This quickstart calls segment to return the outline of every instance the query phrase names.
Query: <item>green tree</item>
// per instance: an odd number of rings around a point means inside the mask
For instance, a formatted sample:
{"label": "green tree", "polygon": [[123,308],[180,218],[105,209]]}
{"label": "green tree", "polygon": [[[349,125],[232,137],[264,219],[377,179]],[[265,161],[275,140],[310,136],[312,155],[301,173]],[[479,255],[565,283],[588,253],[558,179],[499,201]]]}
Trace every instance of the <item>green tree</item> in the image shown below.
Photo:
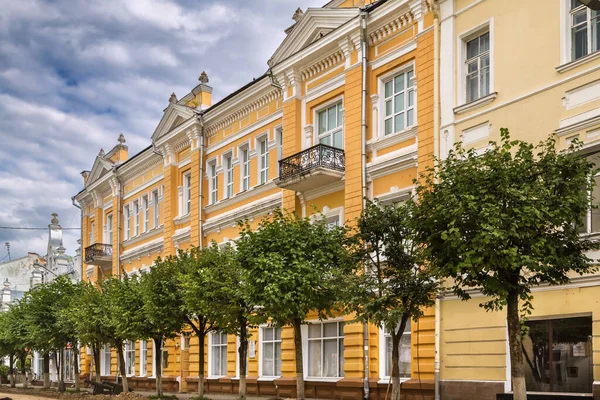
{"label": "green tree", "polygon": [[396,205],[383,205],[375,202],[367,201],[366,206],[357,222],[355,236],[360,245],[355,247],[358,258],[361,262],[357,264],[357,270],[347,276],[346,305],[348,312],[355,312],[356,320],[365,323],[371,322],[389,333],[392,343],[392,368],[390,376],[392,381],[392,400],[400,400],[400,370],[399,365],[400,345],[406,326],[423,315],[423,309],[434,304],[439,285],[432,275],[431,270],[422,264],[420,248],[415,240],[415,231],[411,222],[411,216],[408,204]]}
{"label": "green tree", "polygon": [[179,282],[181,289],[185,319],[187,323],[199,339],[199,362],[198,392],[199,396],[204,396],[205,370],[205,354],[204,350],[206,337],[209,333],[217,330],[216,322],[214,318],[221,318],[220,314],[215,317],[216,308],[213,299],[213,293],[210,292],[208,277],[206,270],[212,266],[214,252],[209,249],[202,249],[195,247],[188,252],[178,251],[177,259],[181,266],[179,270]]}
{"label": "green tree", "polygon": [[511,141],[507,129],[501,129],[501,143],[491,142],[489,148],[481,155],[473,150],[465,150],[460,142],[444,161],[428,171],[418,188],[419,203],[414,212],[419,242],[423,244],[428,263],[444,277],[453,278],[454,292],[464,300],[471,298],[468,290],[477,290],[487,297],[481,305],[487,310],[501,310],[506,307],[514,400],[526,400],[522,340],[521,317],[532,313],[531,288],[543,284],[557,285],[569,282],[568,272],[572,271],[582,274],[595,270],[585,252],[599,248],[599,244],[579,235],[578,231],[589,205],[588,193],[592,188],[591,176],[595,167],[578,153],[576,144],[565,152],[556,151],[555,140],[551,138],[535,146],[522,141]]}
{"label": "green tree", "polygon": [[107,335],[106,330],[107,317],[105,304],[102,294],[94,284],[87,282],[81,282],[76,289],[76,295],[71,298],[69,309],[65,311],[63,317],[67,319],[73,326],[81,345],[91,347],[95,369],[95,380],[99,383],[101,379],[100,362],[100,350],[103,344],[107,342]]}
{"label": "green tree", "polygon": [[297,398],[301,400],[305,399],[302,348],[301,325],[310,311],[317,311],[320,318],[327,318],[336,306],[340,291],[341,277],[357,262],[347,248],[348,240],[348,229],[344,227],[328,226],[323,217],[312,220],[308,218],[301,218],[291,213],[275,210],[272,216],[263,220],[255,232],[247,222],[241,224],[240,238],[237,242],[239,257],[247,284],[249,303],[258,305],[257,316],[265,321],[270,317],[276,326],[292,325],[294,332],[297,383]]}
{"label": "green tree", "polygon": [[126,341],[133,343],[138,339],[145,338],[140,336],[143,329],[143,315],[141,312],[143,305],[140,295],[138,278],[125,275],[121,278],[112,276],[102,281],[101,286],[105,315],[106,337],[111,346],[116,349],[118,358],[120,374],[122,379],[123,390],[127,393],[129,389],[123,348]]}
{"label": "green tree", "polygon": [[162,382],[162,351],[163,343],[168,339],[174,339],[181,332],[186,321],[183,309],[183,305],[178,278],[178,265],[176,257],[170,256],[164,259],[158,258],[148,272],[141,273],[139,289],[139,295],[142,302],[142,309],[141,313],[145,318],[144,322],[140,329],[139,338],[152,338],[154,355],[156,362],[156,396],[163,397]]}

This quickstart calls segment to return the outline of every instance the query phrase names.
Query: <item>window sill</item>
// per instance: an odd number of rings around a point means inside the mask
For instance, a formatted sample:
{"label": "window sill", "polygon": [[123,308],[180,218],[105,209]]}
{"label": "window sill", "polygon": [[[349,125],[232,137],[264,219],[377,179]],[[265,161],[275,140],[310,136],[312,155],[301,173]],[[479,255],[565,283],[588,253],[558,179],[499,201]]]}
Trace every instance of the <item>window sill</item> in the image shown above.
{"label": "window sill", "polygon": [[205,378],[208,380],[218,380],[222,378],[226,377],[226,375],[221,375],[223,376],[209,376]]}
{"label": "window sill", "polygon": [[455,114],[462,114],[484,106],[489,104],[493,102],[496,98],[498,93],[497,92],[493,92],[489,94],[474,101],[464,104],[453,109]]}
{"label": "window sill", "polygon": [[600,58],[600,50],[590,54],[586,56],[581,58],[561,65],[555,68],[558,73],[563,73],[570,70],[575,68],[590,61]]}
{"label": "window sill", "polygon": [[271,382],[280,378],[282,377],[278,376],[275,376],[277,377],[261,377],[257,378],[257,381],[261,382]]}
{"label": "window sill", "polygon": [[176,224],[181,224],[186,223],[190,221],[190,214],[188,211],[188,213],[182,216],[179,216],[177,217],[172,221]]}
{"label": "window sill", "polygon": [[[376,383],[381,384],[387,384],[391,383],[391,377],[381,377],[379,381]],[[411,379],[409,378],[400,378],[400,384]]]}
{"label": "window sill", "polygon": [[376,139],[372,139],[367,142],[367,151],[377,151],[413,138],[416,137],[418,129],[418,125],[414,125],[402,131],[395,133],[387,135],[380,136]]}
{"label": "window sill", "polygon": [[307,382],[337,382],[343,379],[343,377],[332,377],[328,378],[326,377],[322,378],[316,377],[306,377],[304,380]]}
{"label": "window sill", "polygon": [[268,182],[263,184],[259,184],[245,191],[239,192],[231,197],[226,199],[223,199],[214,203],[207,205],[204,209],[205,212],[210,213],[220,210],[230,205],[235,201],[242,201],[251,197],[256,196],[265,192],[269,190],[277,188],[273,180],[269,180]]}
{"label": "window sill", "polygon": [[125,246],[129,246],[139,242],[145,239],[158,233],[162,233],[163,231],[164,225],[160,225],[159,227],[155,228],[152,229],[132,237],[128,239],[123,240],[122,244]]}

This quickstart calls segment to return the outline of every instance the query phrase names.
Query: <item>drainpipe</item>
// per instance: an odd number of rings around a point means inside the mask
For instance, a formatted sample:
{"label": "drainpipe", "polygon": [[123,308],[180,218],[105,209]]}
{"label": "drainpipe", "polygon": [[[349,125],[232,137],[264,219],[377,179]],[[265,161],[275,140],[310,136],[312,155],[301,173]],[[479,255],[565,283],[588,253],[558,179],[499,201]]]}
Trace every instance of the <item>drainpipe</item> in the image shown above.
{"label": "drainpipe", "polygon": [[204,111],[197,112],[197,119],[200,123],[200,136],[199,140],[200,152],[200,165],[199,188],[199,194],[198,198],[199,204],[199,223],[198,227],[199,235],[199,248],[202,249],[203,247],[203,211],[202,207],[203,203],[203,186],[205,170],[204,167],[205,137],[204,118]]}
{"label": "drainpipe", "polygon": [[117,181],[117,225],[116,240],[117,262],[117,276],[120,280],[121,276],[120,253],[121,231],[121,216],[122,212],[121,208],[122,190],[122,184],[118,176],[118,173],[115,166],[113,169],[115,178]]}
{"label": "drainpipe", "polygon": [[80,243],[81,250],[80,248],[81,266],[80,277],[83,281],[83,269],[84,251],[83,244],[84,246],[83,237],[83,229],[82,225],[83,221],[83,211],[82,207],[75,203],[75,196],[74,196],[70,199],[72,199],[72,204],[80,210],[80,239],[81,245]]}
{"label": "drainpipe", "polygon": [[[366,116],[367,88],[367,44],[366,40],[367,30],[367,11],[361,8],[360,18],[361,40],[362,66],[362,88],[361,111],[361,153],[362,207],[364,211],[366,204],[367,189],[366,172],[366,129],[367,131]],[[363,383],[364,399],[368,400],[370,392],[369,383],[369,321],[365,321],[363,328],[364,364],[364,379]]]}
{"label": "drainpipe", "polygon": [[[431,5],[432,11],[434,15],[434,111],[434,156],[439,157],[439,138],[441,122],[440,103],[440,54],[441,50],[440,37],[440,28],[441,22],[439,4],[438,0],[432,0]],[[437,295],[435,302],[435,331],[434,335],[435,339],[434,350],[434,400],[440,400],[440,341],[441,309],[440,305],[441,299],[441,295]]]}

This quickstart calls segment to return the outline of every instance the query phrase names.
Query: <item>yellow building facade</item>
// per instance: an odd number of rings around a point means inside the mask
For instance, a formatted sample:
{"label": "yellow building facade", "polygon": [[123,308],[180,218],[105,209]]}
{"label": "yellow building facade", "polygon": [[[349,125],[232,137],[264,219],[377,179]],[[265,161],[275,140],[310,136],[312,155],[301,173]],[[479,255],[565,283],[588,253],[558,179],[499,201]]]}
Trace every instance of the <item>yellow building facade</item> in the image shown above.
{"label": "yellow building facade", "polygon": [[[429,165],[439,143],[435,140],[436,124],[435,53],[436,19],[430,2],[419,0],[360,1],[334,0],[321,7],[296,12],[286,37],[268,62],[268,72],[213,105],[208,76],[200,75],[200,84],[180,99],[172,94],[147,148],[130,158],[123,136],[111,151],[99,154],[90,171],[84,172],[84,189],[75,197],[83,209],[84,278],[96,282],[109,275],[135,274],[151,268],[154,260],[193,246],[205,246],[213,241],[221,245],[239,237],[237,221],[247,218],[254,227],[277,206],[307,217],[320,211],[331,224],[351,222],[361,214],[364,197],[389,202],[401,201],[413,192],[413,180],[421,169]],[[378,327],[351,322],[351,315],[318,322],[315,314],[306,324],[304,366],[307,396],[322,398],[363,398],[366,381],[370,398],[385,398],[390,369],[388,339]],[[205,352],[208,392],[236,393],[239,373],[235,335],[210,334],[204,349],[198,349],[198,338],[183,336],[164,345],[164,365],[155,365],[151,340],[126,346],[127,373],[136,388],[154,386],[153,372],[162,367],[166,390],[195,391],[197,387],[199,350]],[[292,328],[275,329],[265,326],[252,330],[247,380],[249,394],[289,396],[295,394],[295,366]],[[406,333],[401,356],[404,398],[434,398],[435,318],[433,310],[426,310],[426,315]],[[101,353],[101,375],[114,377],[117,371],[116,353],[107,347]],[[82,373],[90,373],[92,358],[83,351]]]}
{"label": "yellow building facade", "polygon": [[[490,140],[500,140],[500,127],[509,129],[512,138],[537,143],[553,134],[560,148],[566,148],[575,137],[584,142],[584,153],[591,156],[600,151],[600,48],[598,14],[576,1],[566,0],[476,0],[446,0],[440,2],[440,56],[441,120],[439,133],[439,154],[443,157],[455,142],[462,141],[466,146],[484,150]],[[525,338],[526,382],[528,392],[577,393],[600,400],[600,274],[575,276],[569,285],[554,287],[540,287],[533,290],[533,314],[527,323],[531,333]],[[440,371],[442,400],[495,399],[496,393],[510,391],[510,364],[505,313],[488,313],[478,306],[484,299],[474,293],[472,301],[462,302],[449,294],[440,302]],[[581,234],[596,236],[600,230],[598,210],[591,210]],[[598,259],[599,254],[590,254],[591,258]]]}

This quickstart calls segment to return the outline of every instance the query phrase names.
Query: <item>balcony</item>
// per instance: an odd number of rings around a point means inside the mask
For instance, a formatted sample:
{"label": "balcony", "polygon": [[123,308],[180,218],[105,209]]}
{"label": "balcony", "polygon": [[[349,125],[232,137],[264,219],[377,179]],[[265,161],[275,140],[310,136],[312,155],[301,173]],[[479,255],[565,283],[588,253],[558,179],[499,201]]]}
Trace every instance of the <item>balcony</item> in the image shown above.
{"label": "balcony", "polygon": [[291,156],[283,159],[279,161],[279,178],[275,181],[279,187],[289,189],[298,192],[303,192],[340,181],[344,175],[345,167],[345,155],[344,150],[322,144],[318,144]]}
{"label": "balcony", "polygon": [[99,266],[102,268],[111,267],[112,265],[112,246],[108,244],[97,243],[90,246],[85,249],[85,257],[84,262],[87,264],[91,264]]}

